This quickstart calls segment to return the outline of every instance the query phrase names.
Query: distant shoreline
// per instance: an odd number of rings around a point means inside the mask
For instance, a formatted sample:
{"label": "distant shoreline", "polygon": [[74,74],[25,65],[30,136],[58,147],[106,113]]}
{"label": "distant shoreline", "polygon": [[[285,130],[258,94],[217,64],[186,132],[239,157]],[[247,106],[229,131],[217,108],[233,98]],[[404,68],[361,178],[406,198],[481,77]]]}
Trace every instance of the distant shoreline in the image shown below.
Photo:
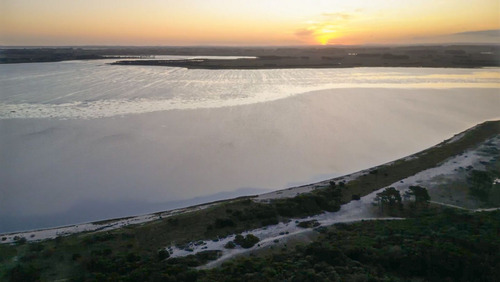
{"label": "distant shoreline", "polygon": [[246,59],[246,58],[230,60],[220,59],[197,59],[175,60],[121,60],[109,64],[112,65],[122,65],[157,66],[178,67],[190,69],[206,69],[210,70],[227,69],[243,70],[266,69],[290,69],[313,68],[344,68],[367,67],[414,67],[437,68],[471,68],[494,67],[500,66],[500,59],[492,58],[486,60],[470,56],[444,56],[437,59],[431,57],[416,59],[406,54],[378,53],[346,53],[348,54],[334,57],[322,56],[263,56],[252,59]]}
{"label": "distant shoreline", "polygon": [[[76,47],[72,48],[44,48],[0,49],[0,64],[48,62],[56,62],[76,60],[118,59],[113,65],[139,65],[181,67],[191,69],[279,69],[302,68],[341,68],[364,67],[424,67],[465,68],[500,67],[500,45],[457,45],[441,46],[434,46],[370,46],[349,46],[321,47],[317,46],[305,47],[259,47],[114,47],[94,49]],[[159,55],[184,56],[196,56],[202,58],[189,60],[155,60],[149,59]],[[219,56],[256,57],[252,59],[245,58],[235,59],[202,59],[203,56]]]}

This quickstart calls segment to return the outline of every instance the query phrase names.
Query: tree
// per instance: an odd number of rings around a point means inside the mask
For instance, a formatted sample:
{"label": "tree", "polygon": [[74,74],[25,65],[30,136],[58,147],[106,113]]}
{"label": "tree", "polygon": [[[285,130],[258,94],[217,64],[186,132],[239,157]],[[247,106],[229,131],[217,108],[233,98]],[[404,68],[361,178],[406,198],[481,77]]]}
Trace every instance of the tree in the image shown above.
{"label": "tree", "polygon": [[402,198],[400,192],[393,187],[390,187],[385,189],[385,190],[381,192],[376,194],[375,201],[379,207],[382,212],[384,211],[384,208],[390,208],[388,209],[393,210],[396,208],[401,208],[402,206]]}
{"label": "tree", "polygon": [[409,191],[405,191],[405,198],[415,197],[414,198],[414,203],[417,205],[423,204],[427,204],[430,200],[430,197],[426,188],[419,186],[409,186]]}
{"label": "tree", "polygon": [[478,198],[483,201],[487,201],[491,190],[493,186],[494,179],[492,175],[486,171],[472,170],[468,178],[470,194]]}

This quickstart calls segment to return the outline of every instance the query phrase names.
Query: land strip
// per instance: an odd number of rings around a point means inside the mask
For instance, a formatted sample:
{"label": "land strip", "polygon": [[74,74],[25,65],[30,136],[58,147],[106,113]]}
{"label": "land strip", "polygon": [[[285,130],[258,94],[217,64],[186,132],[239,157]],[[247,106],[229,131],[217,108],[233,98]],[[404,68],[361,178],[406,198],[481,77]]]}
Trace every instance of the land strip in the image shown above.
{"label": "land strip", "polygon": [[[134,59],[132,60],[121,60],[113,63],[117,65],[145,65],[179,67],[198,69],[266,69],[289,68],[336,68],[359,67],[446,67],[461,68],[494,67],[500,66],[500,45],[448,45],[446,46],[337,46],[293,47],[100,47],[8,48],[0,49],[0,64],[15,63],[54,62],[70,60],[115,59]],[[247,56],[258,57],[254,59],[246,59],[226,60],[197,58],[192,60],[154,60],[150,58],[159,55],[200,56]]]}
{"label": "land strip", "polygon": [[[493,144],[491,140],[497,140],[500,133],[500,121],[483,123],[433,147],[408,157],[371,169],[316,184],[294,188],[260,197],[246,197],[208,204],[175,212],[156,213],[157,217],[139,222],[131,218],[94,223],[106,228],[72,234],[61,234],[53,240],[28,243],[32,238],[18,236],[14,244],[0,244],[0,278],[7,273],[12,276],[18,268],[26,273],[32,265],[43,280],[65,279],[82,275],[88,279],[103,274],[117,273],[123,277],[135,277],[135,270],[160,268],[179,269],[187,273],[191,271],[189,267],[203,265],[207,259],[215,262],[207,266],[214,266],[226,259],[232,258],[232,252],[228,252],[219,261],[220,249],[208,250],[209,246],[220,247],[220,242],[232,241],[236,234],[250,235],[252,231],[262,237],[261,247],[272,247],[277,241],[285,248],[289,237],[304,234],[319,224],[325,226],[333,223],[358,221],[370,218],[372,198],[379,189],[395,185],[425,171],[436,171],[461,154],[465,157],[472,150],[483,144]],[[235,254],[247,252],[237,247]],[[129,221],[129,224],[116,224],[121,221]],[[121,228],[112,229],[115,224]],[[167,247],[169,255],[163,252]],[[195,253],[196,248],[196,255],[182,255]],[[174,257],[165,261],[168,256]],[[336,193],[341,189],[341,195]]]}

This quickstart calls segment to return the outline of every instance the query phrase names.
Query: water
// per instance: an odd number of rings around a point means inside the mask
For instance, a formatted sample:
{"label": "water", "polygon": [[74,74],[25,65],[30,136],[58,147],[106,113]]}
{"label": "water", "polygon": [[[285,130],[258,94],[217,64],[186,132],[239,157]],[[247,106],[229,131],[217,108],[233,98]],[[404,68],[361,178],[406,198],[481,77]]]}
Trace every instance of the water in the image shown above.
{"label": "water", "polygon": [[369,68],[323,69],[249,70],[191,70],[180,68],[145,66],[112,66],[106,64],[114,60],[102,60],[98,61],[73,61],[58,63],[0,65],[0,83],[1,89],[0,118],[96,118],[177,109],[188,109],[211,108],[251,104],[272,101],[315,90],[339,88],[369,88],[374,87],[397,88],[457,88],[462,87],[485,88],[498,88],[500,84],[500,74],[498,69],[439,69],[417,68]]}
{"label": "water", "polygon": [[[499,69],[452,69],[384,68],[262,70],[188,70],[179,68],[107,65],[108,60],[31,64],[0,65],[0,232],[53,226],[162,210],[200,202],[298,185],[359,170],[404,156],[433,145],[479,122],[500,117]],[[202,196],[210,197],[178,202]]]}

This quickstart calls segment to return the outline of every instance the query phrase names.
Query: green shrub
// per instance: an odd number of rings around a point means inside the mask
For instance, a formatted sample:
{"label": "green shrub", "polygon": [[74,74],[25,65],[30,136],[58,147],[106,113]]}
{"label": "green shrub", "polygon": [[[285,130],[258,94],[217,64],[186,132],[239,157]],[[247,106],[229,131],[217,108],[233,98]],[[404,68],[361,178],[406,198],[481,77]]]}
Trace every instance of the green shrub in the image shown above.
{"label": "green shrub", "polygon": [[297,224],[298,227],[305,228],[311,228],[320,226],[320,223],[316,220],[311,220],[309,221],[303,221]]}
{"label": "green shrub", "polygon": [[225,248],[230,249],[234,249],[236,246],[236,244],[232,241],[230,241],[224,245]]}
{"label": "green shrub", "polygon": [[260,241],[260,239],[252,234],[249,234],[245,236],[245,237],[239,234],[235,236],[234,242],[244,248],[250,248]]}
{"label": "green shrub", "polygon": [[158,251],[158,260],[161,261],[165,259],[170,257],[170,256],[169,252],[164,249],[162,249]]}
{"label": "green shrub", "polygon": [[14,239],[15,243],[18,245],[22,245],[26,243],[27,241],[28,240],[24,237],[15,236]]}

